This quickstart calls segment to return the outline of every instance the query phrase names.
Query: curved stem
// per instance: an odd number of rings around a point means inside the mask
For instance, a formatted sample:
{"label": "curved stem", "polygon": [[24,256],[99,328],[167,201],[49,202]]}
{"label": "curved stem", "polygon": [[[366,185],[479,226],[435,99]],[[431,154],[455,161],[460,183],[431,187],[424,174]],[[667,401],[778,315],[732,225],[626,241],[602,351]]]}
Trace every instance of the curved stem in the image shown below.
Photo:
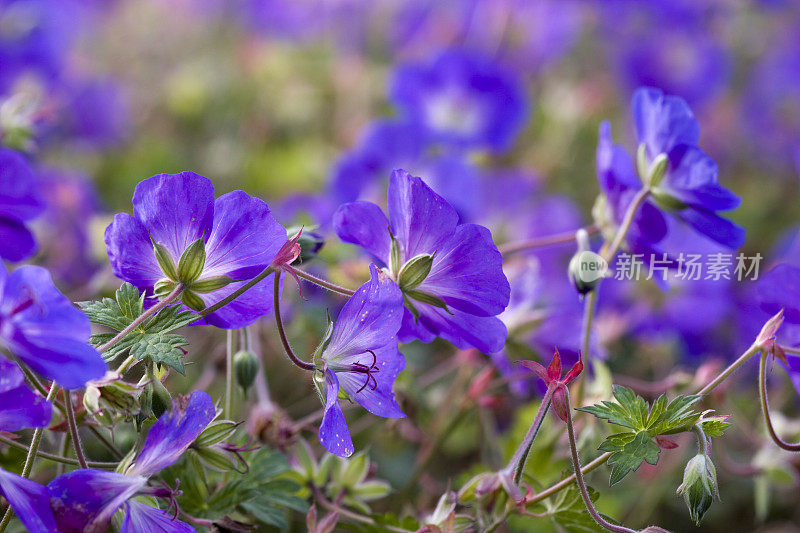
{"label": "curved stem", "polygon": [[[33,434],[30,447],[28,451],[21,475],[24,478],[28,478],[31,473],[43,432],[43,428],[36,428]],[[0,523],[0,533],[5,530],[13,517],[14,512],[9,503],[9,505]],[[57,391],[57,384],[52,382],[46,398],[49,402],[54,398]]]}
{"label": "curved stem", "polygon": [[513,480],[515,484],[519,484],[524,470],[525,464],[533,443],[543,422],[545,415],[549,409],[554,391],[553,387],[548,387],[536,414],[535,418],[522,443],[513,456],[508,466],[513,474]]}
{"label": "curved stem", "polygon": [[773,426],[770,414],[766,382],[766,361],[768,356],[767,352],[762,352],[759,365],[759,393],[762,411],[766,427],[769,434],[773,441],[781,448],[788,451],[795,452],[800,451],[800,443],[795,444],[786,442],[778,436]]}
{"label": "curved stem", "polygon": [[216,303],[206,308],[202,312],[198,313],[200,317],[205,317],[223,307],[233,301],[255,285],[271,274],[274,270],[273,266],[268,266],[260,273],[238,289],[225,298]]}
{"label": "curved stem", "polygon": [[355,291],[332,283],[328,281],[313,275],[305,271],[296,268],[292,268],[297,276],[326,289],[345,296],[352,296],[355,292]]}
{"label": "curved stem", "polygon": [[[37,457],[57,463],[66,465],[79,466],[79,460],[63,456],[40,451],[37,451]],[[117,467],[119,463],[113,462],[99,462],[87,461],[87,466],[91,468],[108,469],[113,469]],[[4,437],[0,436],[0,442],[9,446],[28,452],[30,447],[26,445]]]}
{"label": "curved stem", "polygon": [[98,352],[104,352],[121,340],[140,325],[146,320],[168,305],[176,301],[180,296],[184,289],[184,285],[180,283],[165,298],[153,306],[146,310],[129,325],[121,331],[113,338],[98,348]]}
{"label": "curved stem", "polygon": [[84,455],[75,418],[74,408],[72,403],[70,391],[64,389],[63,393],[66,411],[66,416],[70,434],[72,439],[76,457],[82,469],[87,469],[87,462]]}
{"label": "curved stem", "polygon": [[575,470],[576,480],[582,498],[588,512],[597,523],[604,528],[610,531],[618,533],[636,533],[635,530],[622,526],[615,525],[605,520],[595,508],[587,490],[580,464],[575,435],[572,420],[570,400],[568,388],[564,387],[567,420],[566,421],[567,429],[571,452],[573,465]]}
{"label": "curved stem", "polygon": [[605,252],[601,254],[605,260],[609,263],[613,260],[631,226],[635,216],[641,206],[650,194],[649,188],[642,188],[632,200],[628,208],[613,240]]}
{"label": "curved stem", "polygon": [[[499,246],[499,250],[504,257],[522,251],[575,242],[576,230],[546,236],[534,238],[522,241],[507,243],[503,245]],[[596,233],[599,229],[594,224],[583,228],[590,235]]]}
{"label": "curved stem", "polygon": [[305,370],[314,371],[316,368],[314,364],[303,361],[295,355],[287,339],[280,313],[280,274],[279,272],[275,274],[274,283],[274,309],[276,324],[282,344],[287,355],[292,362],[297,366]]}
{"label": "curved stem", "polygon": [[698,453],[708,456],[709,454],[709,448],[708,439],[705,434],[702,428],[699,424],[695,424],[692,429],[696,436],[698,441]]}

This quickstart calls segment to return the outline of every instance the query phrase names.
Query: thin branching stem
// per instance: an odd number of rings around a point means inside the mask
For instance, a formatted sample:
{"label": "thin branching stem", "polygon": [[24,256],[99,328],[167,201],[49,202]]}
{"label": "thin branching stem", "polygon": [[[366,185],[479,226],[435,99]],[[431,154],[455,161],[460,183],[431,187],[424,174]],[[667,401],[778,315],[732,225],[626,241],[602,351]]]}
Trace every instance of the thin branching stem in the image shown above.
{"label": "thin branching stem", "polygon": [[774,428],[771,418],[767,392],[766,375],[766,364],[768,356],[767,352],[763,350],[759,364],[759,393],[762,413],[767,430],[771,438],[776,445],[785,450],[793,452],[800,452],[800,443],[790,443],[785,441],[778,435]]}
{"label": "thin branching stem", "polygon": [[87,469],[87,462],[83,450],[75,418],[74,407],[72,403],[70,391],[64,389],[63,393],[66,411],[66,416],[70,434],[72,439],[74,451],[81,468]]}
{"label": "thin branching stem", "polygon": [[280,307],[280,272],[275,274],[274,283],[274,311],[276,324],[282,344],[287,355],[293,364],[305,370],[314,371],[316,368],[313,363],[306,362],[297,357],[293,351],[287,338],[281,316]]}
{"label": "thin branching stem", "polygon": [[328,290],[345,296],[352,296],[355,292],[355,291],[335,284],[331,282],[313,275],[305,271],[295,268],[293,268],[294,273],[299,277]]}

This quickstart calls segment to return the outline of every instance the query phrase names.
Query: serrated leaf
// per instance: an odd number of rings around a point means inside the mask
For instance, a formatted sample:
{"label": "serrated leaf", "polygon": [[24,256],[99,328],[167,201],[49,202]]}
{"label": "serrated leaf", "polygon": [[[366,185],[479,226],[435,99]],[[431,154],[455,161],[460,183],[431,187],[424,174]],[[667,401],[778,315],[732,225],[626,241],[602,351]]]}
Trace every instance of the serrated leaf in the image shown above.
{"label": "serrated leaf", "polygon": [[732,425],[728,420],[729,416],[713,416],[711,417],[703,418],[699,423],[699,424],[707,437],[717,437],[722,435],[726,429]]}
{"label": "serrated leaf", "polygon": [[[558,526],[560,530],[572,533],[598,533],[606,531],[595,522],[586,509],[579,491],[576,485],[572,485],[551,498],[537,508],[542,508],[544,512],[537,513],[547,517]],[[591,487],[587,487],[590,499],[594,503],[599,497],[599,493]],[[616,523],[608,517],[604,517],[612,523]]]}
{"label": "serrated leaf", "polygon": [[614,451],[608,460],[608,464],[612,467],[612,471],[610,481],[610,485],[614,485],[620,481],[631,471],[637,470],[645,460],[653,466],[657,463],[660,451],[658,446],[646,432],[640,432],[635,435],[633,439],[623,445],[619,449]]}
{"label": "serrated leaf", "polygon": [[142,359],[149,358],[155,362],[166,364],[183,375],[185,372],[183,359],[185,353],[179,348],[188,344],[188,342],[184,337],[174,334],[147,334],[138,335],[130,347],[130,354],[137,359]]}

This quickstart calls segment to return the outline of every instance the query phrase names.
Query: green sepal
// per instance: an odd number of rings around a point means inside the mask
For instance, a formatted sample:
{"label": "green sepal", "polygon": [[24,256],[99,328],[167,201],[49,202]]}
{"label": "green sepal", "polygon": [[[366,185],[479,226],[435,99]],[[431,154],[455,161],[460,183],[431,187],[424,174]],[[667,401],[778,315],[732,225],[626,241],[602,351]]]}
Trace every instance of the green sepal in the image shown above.
{"label": "green sepal", "polygon": [[178,273],[173,259],[169,251],[162,245],[156,242],[151,235],[150,239],[154,249],[154,255],[161,270],[167,278],[174,280],[178,280]]}
{"label": "green sepal", "polygon": [[209,293],[225,287],[236,280],[227,276],[214,276],[196,280],[189,285],[190,290],[196,293]]}
{"label": "green sepal", "polygon": [[204,268],[206,259],[205,242],[202,237],[189,245],[183,253],[179,261],[177,272],[178,280],[188,284],[193,282],[199,278]]}
{"label": "green sepal", "polygon": [[157,298],[162,299],[166,298],[173,291],[178,283],[167,278],[163,278],[155,283],[154,288],[154,293]]}
{"label": "green sepal", "polygon": [[415,300],[444,310],[450,314],[452,314],[444,300],[432,294],[412,289],[403,291],[405,296],[406,295],[410,298]]}
{"label": "green sepal", "polygon": [[391,241],[390,248],[390,261],[389,268],[392,274],[395,275],[398,273],[401,267],[401,253],[398,241],[397,241],[389,226],[388,230],[390,234]]}
{"label": "green sepal", "polygon": [[202,299],[195,293],[188,290],[183,292],[182,297],[182,302],[188,307],[198,312],[204,310],[206,306]]}
{"label": "green sepal", "polygon": [[431,270],[435,254],[420,254],[407,261],[400,270],[398,277],[398,284],[402,290],[410,290],[419,286],[427,277]]}

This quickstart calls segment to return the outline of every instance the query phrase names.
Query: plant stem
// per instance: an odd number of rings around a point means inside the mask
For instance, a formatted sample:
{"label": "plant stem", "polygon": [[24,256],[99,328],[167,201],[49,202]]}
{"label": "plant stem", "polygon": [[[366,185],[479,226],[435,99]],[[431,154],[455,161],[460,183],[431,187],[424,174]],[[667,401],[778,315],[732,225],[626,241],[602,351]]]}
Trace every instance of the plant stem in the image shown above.
{"label": "plant stem", "polygon": [[82,469],[87,469],[87,463],[83,451],[75,418],[74,408],[72,403],[70,391],[63,390],[66,412],[66,416],[70,433],[73,443],[74,450],[78,461]]}
{"label": "plant stem", "polygon": [[184,285],[180,283],[165,298],[153,306],[146,310],[129,325],[121,331],[113,338],[98,348],[98,352],[104,352],[121,340],[145,321],[162,309],[177,300],[180,296],[184,289]]}
{"label": "plant stem", "polygon": [[233,407],[233,395],[234,393],[233,378],[234,332],[235,331],[229,329],[226,333],[227,338],[226,347],[226,388],[224,414],[228,419],[233,420],[233,415],[232,411]]}
{"label": "plant stem", "polygon": [[702,428],[699,424],[695,424],[692,429],[696,436],[698,441],[698,453],[708,456],[709,454],[709,449],[708,440]]}
{"label": "plant stem", "polygon": [[268,266],[260,273],[228,296],[199,313],[199,317],[205,317],[220,309],[240,296],[248,290],[271,274],[274,270],[273,266]]}
{"label": "plant stem", "polygon": [[[584,363],[587,367],[591,365],[591,356],[590,347],[592,327],[597,301],[597,291],[600,286],[596,286],[593,290],[589,292],[585,299],[584,304],[583,322],[582,327],[581,356],[583,357]],[[577,386],[577,401],[578,405],[582,405],[585,392],[585,384],[587,372],[581,372]]]}
{"label": "plant stem", "polygon": [[515,484],[519,485],[527,459],[534,441],[542,425],[545,415],[549,409],[554,391],[553,387],[548,387],[536,414],[533,422],[520,446],[517,450],[509,463],[508,467],[513,473],[513,480]]}
{"label": "plant stem", "polygon": [[635,530],[622,526],[615,525],[605,520],[595,508],[590,497],[584,480],[579,458],[572,419],[569,393],[568,389],[564,387],[565,391],[566,413],[567,417],[566,422],[570,447],[577,485],[587,510],[594,520],[602,527],[610,531],[618,533],[636,533]]}
{"label": "plant stem", "polygon": [[650,189],[643,187],[632,200],[616,233],[615,237],[607,248],[605,253],[600,253],[609,264],[613,260],[623,241],[629,230],[635,216],[641,206],[650,194]]}
{"label": "plant stem", "polygon": [[[37,456],[43,459],[62,464],[76,466],[80,464],[78,460],[63,456],[40,451],[38,451]],[[4,437],[0,436],[0,442],[7,445],[27,452],[30,451],[30,447],[26,445]],[[91,468],[112,469],[117,467],[119,463],[113,462],[97,462],[87,461],[87,466]]]}
{"label": "plant stem", "polygon": [[[499,250],[504,257],[518,252],[545,247],[561,244],[566,244],[575,241],[576,230],[546,236],[534,238],[527,240],[516,242],[507,243],[499,247]],[[594,224],[583,228],[590,235],[596,233],[599,229]]]}
{"label": "plant stem", "polygon": [[754,343],[737,359],[724,370],[719,375],[697,392],[698,395],[707,395],[755,354],[760,351],[761,347]]}
{"label": "plant stem", "polygon": [[[31,473],[43,432],[43,428],[36,428],[33,434],[30,447],[28,451],[21,475],[24,478],[28,478]],[[9,505],[0,523],[0,533],[5,530],[13,517],[14,512],[9,503]],[[52,382],[46,398],[49,402],[54,398],[57,391],[57,384]]]}
{"label": "plant stem", "polygon": [[759,366],[759,392],[761,408],[768,433],[777,446],[787,451],[796,452],[800,451],[800,443],[795,444],[787,442],[780,438],[774,428],[770,415],[766,381],[766,363],[768,354],[765,350],[761,356]]}
{"label": "plant stem", "polygon": [[279,291],[280,285],[280,273],[276,273],[274,280],[274,311],[277,329],[285,351],[290,360],[297,366],[305,370],[314,371],[316,368],[314,364],[303,361],[295,355],[288,341],[282,321],[280,310],[280,296]]}
{"label": "plant stem", "polygon": [[293,268],[294,271],[297,276],[326,289],[345,296],[352,296],[355,292],[355,291],[332,283],[328,281],[313,275],[305,271],[299,269]]}

